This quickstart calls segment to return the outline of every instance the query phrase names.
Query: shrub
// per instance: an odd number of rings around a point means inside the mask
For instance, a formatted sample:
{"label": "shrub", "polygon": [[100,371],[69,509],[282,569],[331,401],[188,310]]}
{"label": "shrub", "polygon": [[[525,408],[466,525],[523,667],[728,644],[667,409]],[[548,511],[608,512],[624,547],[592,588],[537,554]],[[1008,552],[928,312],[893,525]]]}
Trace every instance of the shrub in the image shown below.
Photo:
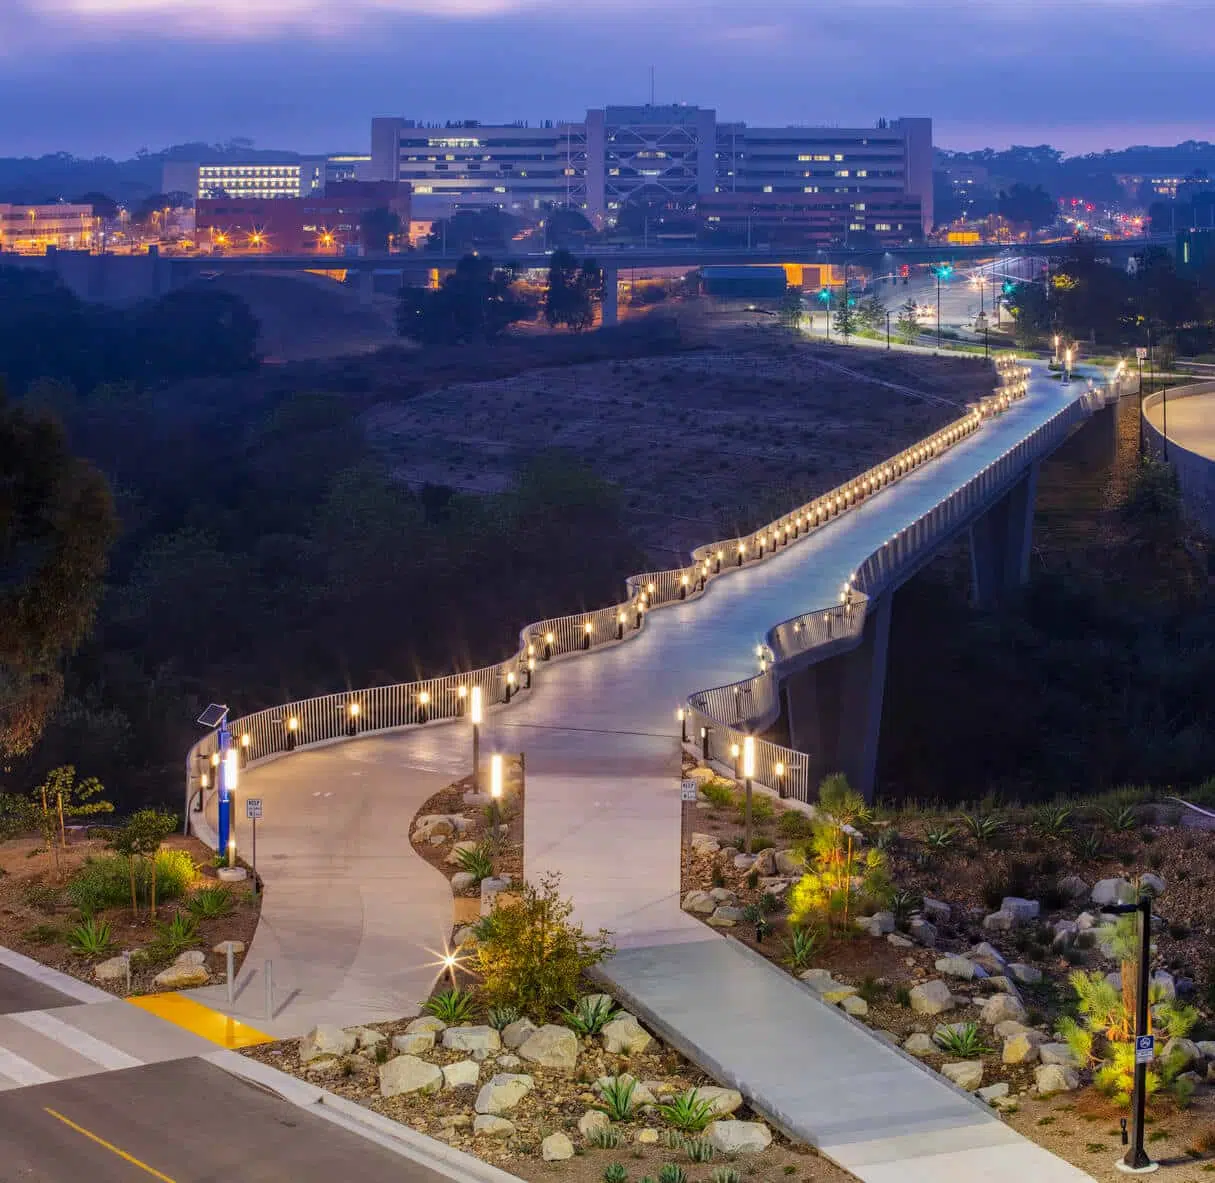
{"label": "shrub", "polygon": [[964,1058],[975,1058],[991,1051],[990,1047],[985,1044],[978,1024],[973,1021],[957,1026],[941,1026],[934,1032],[933,1041],[947,1053]]}
{"label": "shrub", "polygon": [[[775,809],[770,799],[761,793],[752,792],[752,819],[754,824],[758,826],[771,821],[775,816]],[[745,797],[737,802],[738,819],[741,824],[745,819]]]}
{"label": "shrub", "polygon": [[[130,856],[115,854],[87,859],[73,876],[67,887],[67,894],[71,903],[83,913],[90,914],[109,908],[127,906],[131,901],[131,861]],[[196,874],[194,865],[187,852],[161,849],[156,856],[156,891],[159,902],[169,901],[183,897],[193,882]],[[136,859],[134,865],[136,898],[139,903],[147,903],[151,896],[151,861]]]}
{"label": "shrub", "polygon": [[907,920],[913,912],[922,907],[922,897],[916,893],[904,889],[893,892],[890,898],[890,910],[895,917],[896,921],[902,922]]}
{"label": "shrub", "polygon": [[1003,818],[998,814],[993,813],[987,814],[978,813],[974,814],[962,814],[961,821],[964,828],[979,846],[987,846],[998,837],[1004,827]]}
{"label": "shrub", "polygon": [[566,1024],[582,1036],[593,1036],[598,1034],[614,1015],[617,1008],[613,1000],[605,995],[581,997],[572,1009],[562,1008],[561,1012]]}
{"label": "shrub", "polygon": [[485,843],[481,843],[474,847],[462,849],[456,852],[456,859],[461,871],[473,876],[475,883],[479,884],[482,880],[492,877],[494,871],[491,848]]}
{"label": "shrub", "polygon": [[777,824],[777,831],[780,836],[787,839],[797,839],[809,837],[812,832],[812,824],[810,818],[795,810],[786,810],[780,814]]}
{"label": "shrub", "polygon": [[467,1022],[473,1015],[475,1008],[475,996],[469,991],[464,991],[457,988],[450,988],[431,995],[422,1008],[431,1015],[450,1025]]}
{"label": "shrub", "polygon": [[1138,818],[1135,809],[1128,805],[1118,807],[1102,808],[1101,814],[1109,828],[1115,831],[1125,833],[1132,832],[1138,827]]}
{"label": "shrub", "polygon": [[1043,836],[1053,838],[1063,838],[1072,831],[1072,808],[1064,803],[1053,803],[1038,807],[1034,815],[1034,826]]}
{"label": "shrub", "polygon": [[588,937],[580,926],[571,921],[573,905],[558,895],[559,877],[547,874],[537,884],[525,883],[517,898],[496,908],[490,933],[477,945],[476,959],[484,996],[490,1005],[510,1005],[539,1019],[577,997],[580,982],[584,975],[613,951],[609,933],[602,930],[594,937]]}
{"label": "shrub", "polygon": [[197,919],[187,914],[179,913],[166,923],[157,923],[157,937],[153,943],[165,956],[172,958],[189,948],[197,939]]}
{"label": "shrub", "polygon": [[517,1008],[510,1006],[493,1006],[488,1009],[487,1016],[487,1024],[500,1032],[521,1018],[521,1014]]}
{"label": "shrub", "polygon": [[[628,1176],[626,1168],[621,1163],[615,1162],[606,1167],[602,1176],[603,1183],[627,1183]],[[612,1134],[619,1138],[619,1131],[611,1130]],[[591,1144],[595,1144],[593,1137]]]}
{"label": "shrub", "polygon": [[53,944],[64,938],[64,931],[56,925],[42,923],[25,930],[22,934],[22,938],[30,943],[42,945]]}
{"label": "shrub", "polygon": [[671,1126],[682,1133],[699,1134],[712,1121],[714,1116],[711,1102],[700,1098],[695,1088],[679,1095],[669,1103],[658,1105],[658,1112]]}
{"label": "shrub", "polygon": [[634,1095],[637,1084],[636,1078],[626,1075],[620,1075],[606,1081],[602,1086],[601,1101],[596,1103],[591,1107],[606,1114],[611,1121],[627,1121],[631,1116],[635,1105]]}
{"label": "shrub", "polygon": [[231,893],[228,888],[220,886],[202,888],[189,899],[186,906],[190,914],[200,919],[213,919],[221,917],[231,912],[232,904]]}
{"label": "shrub", "polygon": [[952,848],[956,835],[955,827],[949,826],[930,828],[925,834],[924,840],[927,847],[934,852],[944,851]]}
{"label": "shrub", "polygon": [[1096,861],[1102,858],[1104,851],[1104,842],[1101,834],[1095,828],[1077,833],[1072,843],[1072,847],[1075,857],[1082,862]]}
{"label": "shrub", "polygon": [[22,898],[26,905],[48,914],[53,913],[58,903],[59,893],[52,885],[37,881],[31,881],[25,885],[22,891]]}
{"label": "shrub", "polygon": [[715,810],[728,808],[734,803],[735,797],[733,786],[728,782],[721,780],[711,780],[701,787],[700,792]]}
{"label": "shrub", "polygon": [[909,1007],[911,1003],[910,989],[905,985],[899,985],[895,991],[895,997],[896,1001],[900,1006]]}
{"label": "shrub", "polygon": [[90,916],[72,929],[67,938],[69,946],[75,951],[93,957],[102,956],[111,950],[113,944],[110,925],[106,922]]}

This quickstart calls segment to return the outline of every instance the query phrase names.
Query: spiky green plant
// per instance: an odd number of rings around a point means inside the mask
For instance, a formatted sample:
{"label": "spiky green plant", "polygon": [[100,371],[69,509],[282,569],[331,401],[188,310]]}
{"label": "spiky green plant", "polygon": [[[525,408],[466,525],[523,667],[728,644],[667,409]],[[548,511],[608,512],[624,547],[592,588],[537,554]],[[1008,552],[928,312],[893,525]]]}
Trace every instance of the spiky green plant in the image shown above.
{"label": "spiky green plant", "polygon": [[990,1052],[991,1048],[985,1044],[979,1025],[973,1021],[957,1026],[941,1026],[934,1032],[933,1041],[947,1053],[967,1059],[971,1059]]}
{"label": "spiky green plant", "polygon": [[1134,831],[1138,825],[1138,815],[1133,807],[1124,805],[1120,807],[1101,808],[1100,812],[1109,828],[1117,832],[1125,833]]}
{"label": "spiky green plant", "polygon": [[963,827],[979,846],[987,846],[1002,832],[1005,823],[1002,817],[996,813],[962,814],[961,820]]}
{"label": "spiky green plant", "polygon": [[456,860],[462,872],[472,875],[476,884],[493,876],[494,868],[491,848],[485,843],[479,843],[477,846],[456,851]]}
{"label": "spiky green plant", "polygon": [[889,908],[897,921],[901,922],[907,920],[911,914],[921,908],[923,903],[922,896],[914,892],[903,890],[897,890],[890,895]]}
{"label": "spiky green plant", "polygon": [[427,1000],[423,1007],[427,1013],[450,1025],[454,1025],[466,1022],[472,1017],[475,1009],[475,997],[472,992],[451,988],[436,993]]}
{"label": "spiky green plant", "polygon": [[728,1166],[718,1166],[711,1172],[710,1179],[710,1183],[740,1183],[741,1178],[740,1173],[736,1168]]}
{"label": "spiky green plant", "polygon": [[174,915],[168,923],[160,922],[156,925],[158,935],[154,943],[163,954],[169,957],[175,957],[195,943],[197,938],[197,920],[188,914],[179,913]]}
{"label": "spiky green plant", "polygon": [[487,1014],[487,1024],[500,1032],[521,1018],[520,1011],[515,1007],[507,1005],[496,1005],[489,1008]]}
{"label": "spiky green plant", "polygon": [[603,1183],[627,1183],[628,1175],[626,1168],[619,1162],[610,1163],[605,1169],[602,1176]]}
{"label": "spiky green plant", "polygon": [[617,1127],[610,1125],[593,1128],[587,1138],[589,1144],[598,1149],[616,1149],[622,1144],[622,1136],[620,1131]]}
{"label": "spiky green plant", "polygon": [[925,832],[924,841],[929,850],[936,852],[941,852],[950,849],[954,844],[957,832],[953,826],[947,825],[932,827]]}
{"label": "spiky green plant", "polygon": [[619,1075],[604,1082],[601,1088],[601,1100],[591,1107],[605,1113],[611,1121],[625,1121],[631,1117],[635,1106],[634,1094],[637,1086],[637,1080],[630,1075]]}
{"label": "spiky green plant", "polygon": [[714,1156],[715,1148],[706,1138],[693,1138],[687,1140],[685,1144],[686,1152],[690,1161],[699,1164],[710,1162]]}
{"label": "spiky green plant", "polygon": [[584,1037],[597,1035],[607,1023],[611,1021],[617,1010],[615,1002],[605,994],[581,997],[572,1008],[562,1008],[561,1012],[566,1025]]}
{"label": "spiky green plant", "polygon": [[658,1105],[658,1111],[665,1121],[681,1133],[699,1134],[714,1118],[712,1102],[700,1098],[697,1089],[692,1089],[677,1096],[670,1103]]}
{"label": "spiky green plant", "polygon": [[786,944],[787,955],[786,962],[795,971],[800,971],[808,967],[812,958],[821,945],[823,933],[820,927],[799,927],[793,929]]}
{"label": "spiky green plant", "polygon": [[221,917],[231,912],[232,902],[230,889],[222,886],[201,888],[188,900],[186,907],[193,916],[200,919],[213,919]]}
{"label": "spiky green plant", "polygon": [[110,951],[113,944],[109,922],[88,916],[82,923],[76,925],[68,935],[67,940],[73,950],[88,956],[101,956]]}
{"label": "spiky green plant", "polygon": [[1043,836],[1053,838],[1063,838],[1072,831],[1073,809],[1067,804],[1057,802],[1040,806],[1035,812],[1033,825]]}
{"label": "spiky green plant", "polygon": [[687,1183],[687,1176],[686,1172],[680,1165],[673,1163],[665,1163],[660,1169],[658,1177],[659,1183]]}
{"label": "spiky green plant", "polygon": [[1073,839],[1072,848],[1076,858],[1084,862],[1091,862],[1102,858],[1104,851],[1104,843],[1101,835],[1095,828],[1078,833]]}

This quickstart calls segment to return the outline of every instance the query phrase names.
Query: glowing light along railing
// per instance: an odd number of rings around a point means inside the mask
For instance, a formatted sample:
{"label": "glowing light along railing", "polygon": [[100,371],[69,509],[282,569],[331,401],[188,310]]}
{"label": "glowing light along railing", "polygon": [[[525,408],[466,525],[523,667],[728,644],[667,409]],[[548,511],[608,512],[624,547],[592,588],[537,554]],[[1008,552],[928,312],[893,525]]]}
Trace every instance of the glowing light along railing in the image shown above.
{"label": "glowing light along railing", "polygon": [[[869,602],[922,561],[924,555],[1015,482],[1034,459],[1053,450],[1089,414],[1117,398],[1117,389],[1106,387],[1087,391],[972,477],[912,524],[887,541],[862,564],[842,588],[840,603],[781,622],[768,631],[765,648],[773,655],[773,667],[820,647],[851,648],[861,642]],[[779,669],[767,669],[746,682],[698,692],[689,698],[688,735],[699,745],[702,758],[730,766],[734,751],[748,735],[774,722],[780,711],[776,689]],[[759,741],[756,781],[788,797],[808,801],[813,790],[805,754],[765,741]],[[759,710],[748,716],[733,707],[735,687],[748,686]]]}
{"label": "glowing light along railing", "polygon": [[[499,663],[476,670],[418,681],[329,694],[279,705],[231,721],[230,727],[242,767],[300,748],[375,732],[465,718],[472,688],[478,685],[487,704],[509,703],[516,693],[526,692],[547,661],[628,639],[642,628],[647,611],[702,594],[710,579],[763,560],[835,518],[963,440],[1026,393],[1028,371],[1011,358],[999,358],[996,364],[1002,385],[955,421],[904,451],[747,535],[696,548],[690,566],[634,576],[626,580],[627,600],[593,611],[535,622],[522,629],[520,650]],[[716,691],[703,691],[698,700],[717,709],[738,699],[755,711],[750,720],[769,719],[777,703],[773,680],[762,675],[731,688],[721,701]],[[217,736],[212,732],[197,742],[187,754],[186,797],[188,813],[200,790],[213,787]],[[805,761],[796,753],[773,755],[781,750],[763,740],[757,743],[757,780],[767,784],[777,764],[787,766],[789,777]]]}

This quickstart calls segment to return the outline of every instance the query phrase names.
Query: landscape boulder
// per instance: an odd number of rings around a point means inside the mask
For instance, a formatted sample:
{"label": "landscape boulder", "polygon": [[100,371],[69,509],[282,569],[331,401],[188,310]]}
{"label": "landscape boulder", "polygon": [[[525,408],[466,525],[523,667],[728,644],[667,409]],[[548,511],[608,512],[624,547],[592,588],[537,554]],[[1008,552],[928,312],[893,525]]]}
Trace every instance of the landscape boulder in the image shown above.
{"label": "landscape boulder", "polygon": [[776,874],[787,877],[800,877],[805,869],[805,857],[790,850],[777,851],[774,857]]}
{"label": "landscape boulder", "polygon": [[160,989],[171,990],[179,990],[206,985],[209,980],[209,974],[204,966],[189,964],[174,964],[155,976],[152,984]]}
{"label": "landscape boulder", "polygon": [[357,1036],[334,1025],[319,1025],[300,1039],[298,1046],[299,1061],[304,1064],[323,1056],[342,1056],[354,1051],[357,1044]]}
{"label": "landscape boulder", "polygon": [[911,920],[909,927],[910,934],[914,941],[928,948],[935,946],[938,934],[936,925],[924,918],[916,917]]}
{"label": "landscape boulder", "polygon": [[578,1121],[578,1127],[580,1134],[588,1140],[594,1133],[607,1127],[610,1123],[607,1114],[601,1110],[586,1110]]}
{"label": "landscape boulder", "polygon": [[499,1115],[514,1108],[534,1087],[534,1079],[531,1075],[501,1073],[495,1075],[479,1090],[474,1106],[477,1113]]}
{"label": "landscape boulder", "polygon": [[604,1050],[609,1053],[627,1055],[639,1054],[647,1050],[653,1041],[652,1037],[647,1033],[634,1016],[622,1011],[617,1017],[603,1027],[601,1034]]}
{"label": "landscape boulder", "polygon": [[924,896],[921,909],[924,916],[931,922],[938,925],[948,923],[951,916],[951,908],[948,903]]}
{"label": "landscape boulder", "polygon": [[486,1055],[501,1050],[501,1039],[498,1031],[490,1026],[465,1026],[447,1027],[442,1033],[442,1045],[449,1050],[461,1051]]}
{"label": "landscape boulder", "polygon": [[1202,1055],[1195,1043],[1189,1039],[1174,1037],[1167,1042],[1159,1055],[1163,1065],[1167,1065],[1170,1073],[1179,1073],[1188,1069],[1202,1059]]}
{"label": "landscape boulder", "polygon": [[1079,1083],[1079,1077],[1075,1069],[1065,1066],[1053,1064],[1042,1064],[1035,1071],[1035,1087],[1038,1094],[1045,1095],[1077,1089]]}
{"label": "landscape boulder", "polygon": [[694,890],[688,892],[684,897],[682,904],[683,910],[696,914],[711,915],[715,910],[717,905],[708,892]]}
{"label": "landscape boulder", "polygon": [[743,909],[735,906],[723,905],[716,908],[712,915],[708,917],[707,922],[710,926],[722,928],[734,927],[744,919],[745,913]]}
{"label": "landscape boulder", "polygon": [[563,1161],[574,1157],[575,1149],[569,1137],[564,1132],[556,1132],[544,1138],[541,1144],[541,1154],[544,1161],[549,1162]]}
{"label": "landscape boulder", "polygon": [[1061,1042],[1046,1042],[1040,1046],[1039,1051],[1041,1062],[1045,1065],[1057,1065],[1066,1067],[1077,1068],[1081,1066],[1070,1046]]}
{"label": "landscape boulder", "polygon": [[476,876],[468,872],[461,871],[454,874],[451,878],[451,888],[454,894],[458,895],[476,886],[479,881]]}
{"label": "landscape boulder", "polygon": [[116,956],[100,962],[94,967],[93,974],[96,981],[103,982],[125,981],[128,964],[127,959],[122,956]]}
{"label": "landscape boulder", "polygon": [[1027,1033],[1020,1033],[1004,1039],[1001,1058],[1003,1063],[1013,1065],[1033,1062],[1039,1059],[1039,1046]]}
{"label": "landscape boulder", "polygon": [[938,972],[947,976],[967,980],[987,976],[986,972],[969,959],[961,956],[950,955],[938,959],[935,963],[935,967]]}
{"label": "landscape boulder", "polygon": [[1107,878],[1097,882],[1092,889],[1090,897],[1093,903],[1100,907],[1105,905],[1134,902],[1135,898],[1135,890],[1133,885],[1124,878]]}
{"label": "landscape boulder", "polygon": [[433,1049],[435,1044],[436,1034],[432,1031],[419,1031],[393,1036],[392,1041],[393,1050],[399,1053],[420,1056]]}
{"label": "landscape boulder", "polygon": [[938,979],[922,983],[912,988],[909,993],[910,1008],[917,1014],[935,1015],[951,1009],[956,1005],[948,985],[943,981]]}
{"label": "landscape boulder", "polygon": [[903,1049],[913,1056],[920,1057],[935,1054],[939,1054],[941,1050],[928,1034],[921,1032],[917,1032],[908,1036],[902,1045]]}
{"label": "landscape boulder", "polygon": [[1083,879],[1076,875],[1069,875],[1059,879],[1058,886],[1059,891],[1070,900],[1077,901],[1088,898],[1091,889],[1089,884]]}
{"label": "landscape boulder", "polygon": [[475,1061],[470,1059],[456,1062],[442,1067],[443,1083],[443,1088],[449,1090],[464,1087],[473,1087],[478,1084],[480,1075],[480,1065]]}
{"label": "landscape boulder", "polygon": [[412,1034],[427,1031],[437,1033],[442,1032],[448,1026],[443,1020],[431,1015],[423,1015],[412,1020],[406,1025],[405,1034]]}
{"label": "landscape boulder", "polygon": [[492,1114],[478,1114],[473,1121],[473,1136],[508,1137],[515,1133],[515,1125],[507,1119]]}
{"label": "landscape boulder", "polygon": [[576,1033],[568,1027],[547,1024],[534,1031],[527,1040],[517,1048],[518,1054],[522,1059],[546,1068],[571,1072],[576,1066],[578,1054],[578,1039]]}
{"label": "landscape boulder", "polygon": [[861,916],[856,918],[856,926],[876,938],[895,931],[895,919],[893,913],[886,911],[880,911],[871,916]]}
{"label": "landscape boulder", "polygon": [[964,1090],[970,1092],[974,1091],[981,1085],[983,1074],[983,1062],[980,1060],[951,1062],[942,1065],[941,1072],[945,1077]]}
{"label": "landscape boulder", "polygon": [[709,1103],[711,1112],[714,1117],[727,1117],[741,1107],[743,1100],[740,1092],[733,1089],[715,1086],[701,1086],[696,1089],[697,1099]]}
{"label": "landscape boulder", "polygon": [[1139,886],[1141,891],[1149,892],[1154,897],[1158,897],[1164,894],[1166,887],[1165,881],[1159,876],[1150,872],[1145,872],[1139,878]]}
{"label": "landscape boulder", "polygon": [[1043,977],[1042,972],[1034,966],[1024,963],[1012,963],[1007,968],[1013,979],[1020,984],[1031,985],[1040,983]]}
{"label": "landscape boulder", "polygon": [[767,1126],[761,1122],[750,1122],[731,1120],[718,1120],[710,1123],[705,1131],[705,1136],[714,1149],[723,1155],[728,1156],[737,1154],[762,1153],[771,1144],[772,1136]]}
{"label": "landscape boulder", "polygon": [[501,1033],[501,1040],[504,1046],[510,1049],[518,1049],[538,1028],[530,1019],[523,1017],[505,1027]]}
{"label": "landscape boulder", "polygon": [[983,930],[998,932],[1011,930],[1017,923],[1016,918],[1012,913],[999,910],[984,917],[982,924]]}
{"label": "landscape boulder", "polygon": [[1026,1011],[1022,1002],[1014,995],[1006,993],[1002,993],[991,996],[982,1006],[981,1017],[984,1022],[992,1025],[1009,1020],[1024,1022],[1026,1017]]}
{"label": "landscape boulder", "polygon": [[867,1015],[869,1008],[867,1002],[857,994],[843,999],[839,1004],[844,1011],[850,1015],[856,1017],[862,1017]]}
{"label": "landscape boulder", "polygon": [[1040,911],[1040,901],[1026,899],[1019,897],[1004,897],[999,910],[1013,915],[1017,923],[1025,923],[1038,918]]}
{"label": "landscape boulder", "polygon": [[444,1077],[442,1069],[413,1055],[400,1055],[379,1066],[379,1084],[381,1096],[386,1098],[404,1094],[419,1093],[426,1095],[438,1092],[442,1086]]}

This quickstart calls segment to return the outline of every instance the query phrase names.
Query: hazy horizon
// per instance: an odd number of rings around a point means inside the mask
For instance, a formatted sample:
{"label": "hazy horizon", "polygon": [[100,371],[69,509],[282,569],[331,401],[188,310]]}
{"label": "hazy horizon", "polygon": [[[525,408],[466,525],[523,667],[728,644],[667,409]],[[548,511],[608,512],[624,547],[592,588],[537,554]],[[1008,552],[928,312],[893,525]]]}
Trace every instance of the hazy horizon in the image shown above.
{"label": "hazy horizon", "polygon": [[931,115],[938,147],[959,149],[1049,143],[1070,155],[1149,143],[1166,145],[1215,135],[1195,99],[1209,90],[1208,64],[1215,41],[1208,0],[933,0],[854,0],[845,11],[813,11],[800,0],[773,0],[761,11],[721,0],[670,0],[661,8],[636,0],[620,0],[611,10],[585,9],[551,0],[6,0],[0,13],[0,108],[22,112],[0,139],[0,155],[36,155],[61,150],[84,156],[128,157],[141,147],[248,137],[261,146],[304,152],[366,151],[373,113],[432,119],[529,120],[579,118],[588,107],[647,101],[654,61],[656,101],[698,103],[752,124],[870,124],[880,116]]}

